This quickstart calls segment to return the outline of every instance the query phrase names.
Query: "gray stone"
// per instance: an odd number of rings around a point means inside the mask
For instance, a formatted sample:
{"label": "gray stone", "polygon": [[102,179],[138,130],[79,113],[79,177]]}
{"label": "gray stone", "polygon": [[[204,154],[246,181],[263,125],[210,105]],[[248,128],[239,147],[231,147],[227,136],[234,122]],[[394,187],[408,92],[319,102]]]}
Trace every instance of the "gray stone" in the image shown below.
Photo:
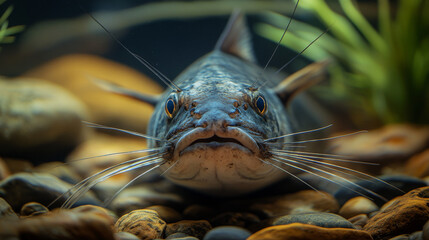
{"label": "gray stone", "polygon": [[0,119],[0,154],[6,156],[34,158],[36,155],[38,160],[42,161],[41,156],[53,157],[66,151],[73,149],[84,137],[84,129],[80,120],[87,119],[87,113],[84,104],[66,90],[56,85],[36,79],[0,79],[0,111],[3,115]]}
{"label": "gray stone", "polygon": [[[18,212],[25,203],[32,202],[38,202],[46,206],[52,203],[51,207],[53,208],[60,207],[67,198],[66,195],[62,196],[65,193],[73,186],[49,174],[31,173],[18,173],[20,174],[15,174],[0,182],[0,197],[3,197],[6,201],[10,203],[15,212]],[[87,204],[100,205],[100,202],[94,196],[88,193],[73,205],[76,206]],[[53,202],[53,201],[59,197],[57,201]]]}
{"label": "gray stone", "polygon": [[326,228],[354,228],[353,224],[342,217],[338,215],[330,213],[305,213],[301,214],[295,214],[283,216],[278,218],[273,221],[273,225],[285,225],[293,223],[300,223],[313,225]]}
{"label": "gray stone", "polygon": [[204,237],[203,240],[244,240],[248,238],[251,234],[251,232],[246,229],[240,227],[230,226],[222,226],[211,229]]}

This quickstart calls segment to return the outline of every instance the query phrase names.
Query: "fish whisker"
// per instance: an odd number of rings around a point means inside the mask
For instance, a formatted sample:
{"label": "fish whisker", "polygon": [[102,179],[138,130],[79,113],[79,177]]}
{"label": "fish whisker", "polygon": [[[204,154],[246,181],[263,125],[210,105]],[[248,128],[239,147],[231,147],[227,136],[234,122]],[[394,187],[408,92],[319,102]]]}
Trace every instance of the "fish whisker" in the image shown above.
{"label": "fish whisker", "polygon": [[166,140],[160,139],[155,137],[140,133],[132,131],[122,129],[113,127],[111,127],[99,124],[89,122],[85,121],[81,121],[89,127],[102,129],[113,130],[125,133],[136,136],[140,137],[157,141],[166,142],[168,141]]}
{"label": "fish whisker", "polygon": [[333,124],[329,124],[329,125],[322,127],[314,129],[308,130],[297,132],[291,133],[276,137],[265,139],[264,142],[267,142],[276,140],[281,139],[287,137],[298,135],[302,134],[311,133],[323,130],[333,126]]}
{"label": "fish whisker", "polygon": [[158,168],[163,164],[158,164],[154,166],[140,174],[131,180],[126,184],[123,186],[118,190],[116,192],[113,196],[106,200],[103,204],[103,205],[106,209],[111,203],[123,190],[129,186],[138,179],[150,172],[157,168]]}
{"label": "fish whisker", "polygon": [[259,159],[259,160],[266,164],[274,167],[284,172],[298,180],[307,186],[315,191],[320,192],[320,191],[296,175],[277,165],[268,161],[264,160],[260,158]]}
{"label": "fish whisker", "polygon": [[318,159],[332,161],[361,164],[367,165],[371,165],[375,166],[379,165],[378,163],[366,162],[347,159],[343,158],[344,156],[331,154],[315,153],[305,152],[286,150],[281,149],[277,150],[275,148],[272,152],[284,154],[288,156],[292,156],[305,157],[312,159]]}
{"label": "fish whisker", "polygon": [[125,166],[118,169],[112,169],[108,171],[103,170],[101,175],[101,172],[94,175],[88,180],[81,183],[77,184],[77,191],[73,192],[71,197],[67,199],[65,203],[63,204],[63,208],[70,208],[74,203],[94,186],[100,182],[104,181],[109,178],[113,176],[146,166],[159,163],[163,161],[159,156],[158,158],[148,159],[147,161],[134,163],[128,166]]}
{"label": "fish whisker", "polygon": [[366,133],[369,131],[365,130],[361,130],[363,131],[359,131],[347,134],[336,136],[324,138],[316,139],[312,139],[300,141],[290,142],[280,143],[283,144],[297,144],[313,142],[325,141],[332,140],[336,139],[350,136],[362,133]]}
{"label": "fish whisker", "polygon": [[372,191],[353,182],[346,178],[342,177],[338,175],[310,165],[302,162],[283,157],[274,157],[273,160],[276,161],[281,162],[288,165],[292,165],[297,169],[299,169],[306,172],[322,178],[328,181],[336,184],[346,188],[356,193],[369,199],[373,200],[372,198],[363,193],[351,188],[348,186],[342,183],[323,176],[313,172],[307,169],[304,169],[295,165],[291,164],[292,163],[298,164],[303,166],[320,172],[328,175],[334,177],[338,178],[351,185],[356,187],[381,199],[387,202],[388,200],[382,196]]}

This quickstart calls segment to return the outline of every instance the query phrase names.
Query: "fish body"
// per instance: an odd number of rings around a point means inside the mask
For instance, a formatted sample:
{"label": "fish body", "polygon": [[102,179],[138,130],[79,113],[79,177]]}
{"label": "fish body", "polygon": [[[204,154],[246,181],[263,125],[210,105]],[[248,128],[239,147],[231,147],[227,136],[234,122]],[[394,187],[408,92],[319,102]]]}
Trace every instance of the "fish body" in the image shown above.
{"label": "fish body", "polygon": [[[174,80],[177,88],[168,89],[158,100],[148,128],[148,134],[164,141],[149,140],[149,148],[160,148],[165,162],[159,167],[165,177],[177,184],[208,194],[220,196],[230,196],[244,194],[264,187],[288,175],[269,161],[272,156],[271,149],[286,149],[285,143],[294,141],[295,137],[287,136],[272,142],[264,140],[293,133],[298,130],[299,124],[291,121],[297,113],[286,110],[285,105],[298,90],[315,79],[301,81],[299,89],[293,85],[294,81],[287,80],[286,86],[291,85],[294,89],[282,86],[278,89],[268,87],[283,81],[278,76],[268,74],[256,64],[253,56],[248,32],[242,14],[236,13],[231,18],[229,23],[213,51],[195,62]],[[305,108],[299,110],[305,113]],[[291,168],[290,172],[297,172]]]}

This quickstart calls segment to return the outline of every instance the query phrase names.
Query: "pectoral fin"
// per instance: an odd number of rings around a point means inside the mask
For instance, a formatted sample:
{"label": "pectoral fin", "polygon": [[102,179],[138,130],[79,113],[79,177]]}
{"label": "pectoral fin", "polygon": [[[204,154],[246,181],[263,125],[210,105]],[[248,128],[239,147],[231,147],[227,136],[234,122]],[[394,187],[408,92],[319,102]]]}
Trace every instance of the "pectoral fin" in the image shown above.
{"label": "pectoral fin", "polygon": [[147,103],[153,106],[155,106],[158,102],[161,96],[160,94],[158,95],[150,95],[138,92],[130,89],[124,88],[118,85],[105,80],[103,80],[90,76],[88,76],[95,84],[104,90],[110,92],[128,97],[135,99],[139,101]]}
{"label": "pectoral fin", "polygon": [[273,89],[279,97],[284,103],[288,103],[295,95],[308,88],[321,81],[326,77],[326,73],[327,67],[331,61],[327,60],[319,62],[313,63],[298,71],[284,79],[278,86]]}

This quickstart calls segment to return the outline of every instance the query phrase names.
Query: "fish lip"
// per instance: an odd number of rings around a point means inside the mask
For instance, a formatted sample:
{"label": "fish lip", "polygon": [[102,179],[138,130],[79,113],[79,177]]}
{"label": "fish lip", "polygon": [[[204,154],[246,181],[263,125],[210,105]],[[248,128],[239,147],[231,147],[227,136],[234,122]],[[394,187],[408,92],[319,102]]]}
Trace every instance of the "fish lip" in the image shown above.
{"label": "fish lip", "polygon": [[[174,152],[174,156],[176,159],[181,156],[185,149],[192,145],[196,141],[202,139],[207,139],[216,136],[220,138],[228,138],[233,139],[239,142],[240,145],[255,154],[259,152],[259,147],[256,141],[245,131],[237,127],[228,127],[220,129],[215,127],[210,129],[204,128],[195,128],[181,136],[177,142]],[[230,142],[237,145],[238,143]],[[222,143],[229,143],[227,142],[219,142]],[[208,146],[211,143],[207,143]]]}

